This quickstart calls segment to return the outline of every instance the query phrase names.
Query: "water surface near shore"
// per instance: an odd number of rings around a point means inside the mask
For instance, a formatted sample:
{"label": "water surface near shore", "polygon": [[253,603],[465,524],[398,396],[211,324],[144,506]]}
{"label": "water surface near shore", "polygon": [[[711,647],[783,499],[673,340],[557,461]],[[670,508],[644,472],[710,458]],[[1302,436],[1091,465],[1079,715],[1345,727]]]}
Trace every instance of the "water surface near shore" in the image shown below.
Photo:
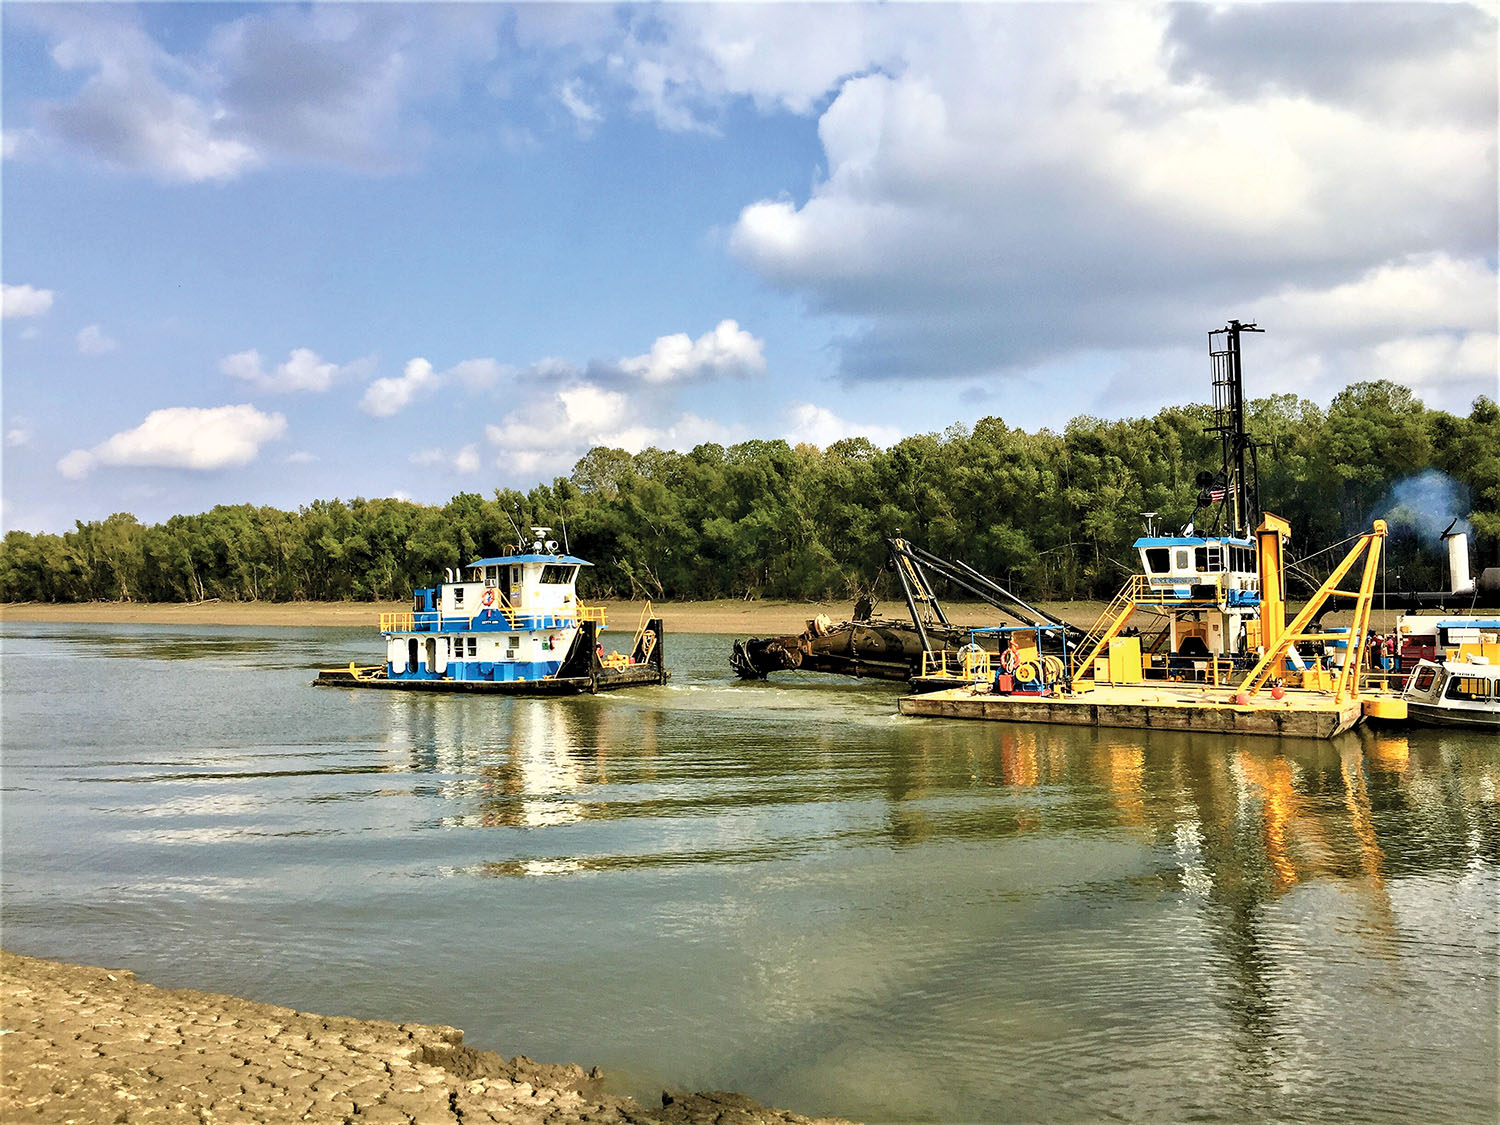
{"label": "water surface near shore", "polygon": [[160,985],[201,987],[316,1011],[460,1025],[474,1046],[605,1067],[619,1091],[649,1097],[660,1086],[739,1089],[769,1104],[871,1120],[1495,1119],[1500,988],[1500,749],[1486,736],[1453,731],[1350,735],[1331,744],[899,719],[899,687],[806,677],[742,685],[728,673],[729,637],[668,635],[671,686],[596,698],[537,700],[422,696],[309,688],[315,666],[366,660],[379,647],[369,630],[5,624],[3,628],[3,919],[6,946],[26,953],[128,967]]}

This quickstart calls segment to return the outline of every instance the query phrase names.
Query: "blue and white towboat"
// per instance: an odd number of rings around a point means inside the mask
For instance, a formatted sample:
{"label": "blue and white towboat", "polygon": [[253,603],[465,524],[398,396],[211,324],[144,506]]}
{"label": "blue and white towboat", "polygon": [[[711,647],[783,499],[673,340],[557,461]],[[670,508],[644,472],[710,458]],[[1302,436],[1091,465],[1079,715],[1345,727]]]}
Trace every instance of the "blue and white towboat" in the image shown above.
{"label": "blue and white towboat", "polygon": [[558,544],[546,537],[551,528],[533,527],[534,542],[448,572],[443,583],[415,590],[411,611],[380,614],[379,627],[385,639],[385,664],[320,670],[316,686],[531,694],[570,694],[666,683],[662,621],[645,608],[627,650],[606,653],[600,639],[607,626],[604,607],[582,605],[575,590],[580,569],[592,563],[558,551]]}

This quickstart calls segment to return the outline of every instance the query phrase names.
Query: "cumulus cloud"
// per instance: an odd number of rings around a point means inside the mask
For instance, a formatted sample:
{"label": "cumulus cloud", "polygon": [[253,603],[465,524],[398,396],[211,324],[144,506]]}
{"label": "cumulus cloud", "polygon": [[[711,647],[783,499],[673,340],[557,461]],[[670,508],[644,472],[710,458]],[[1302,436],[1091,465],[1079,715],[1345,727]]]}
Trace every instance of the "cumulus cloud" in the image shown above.
{"label": "cumulus cloud", "polygon": [[106,334],[100,325],[94,324],[81,329],[76,336],[76,345],[80,354],[93,356],[106,354],[117,349],[118,342]]}
{"label": "cumulus cloud", "polygon": [[507,378],[515,374],[515,368],[500,363],[492,358],[476,358],[459,362],[443,373],[445,378],[457,381],[473,391],[487,390]]}
{"label": "cumulus cloud", "polygon": [[61,70],[89,73],[80,91],[70,99],[42,103],[37,112],[40,128],[58,139],[118,167],[152,172],[164,179],[194,182],[231,179],[260,160],[252,145],[223,129],[221,108],[214,101],[203,71],[176,59],[152,41],[129,14],[117,9],[57,9],[27,12],[25,19],[42,25],[53,39],[52,59]]}
{"label": "cumulus cloud", "polygon": [[417,399],[432,393],[441,385],[441,379],[434,371],[430,362],[423,358],[417,357],[408,361],[401,376],[377,379],[368,386],[360,402],[360,409],[376,417],[388,417],[400,412]]}
{"label": "cumulus cloud", "polygon": [[5,319],[38,317],[49,311],[53,303],[54,295],[53,290],[36,288],[28,284],[14,285],[0,285],[0,311]]}
{"label": "cumulus cloud", "polygon": [[96,467],[153,467],[206,471],[244,465],[255,459],[264,443],[281,437],[286,431],[286,419],[280,414],[265,414],[248,404],[208,408],[175,407],[153,411],[138,427],[116,434],[88,450],[80,449],[70,452],[57,463],[58,471],[66,478],[76,480],[86,476]]}
{"label": "cumulus cloud", "polygon": [[[406,364],[402,375],[377,379],[369,385],[361,399],[360,408],[375,417],[389,417],[401,412],[413,403],[431,395],[444,386],[459,384],[472,393],[487,391],[517,374],[518,369],[487,357],[467,359],[439,372],[424,357],[415,357]],[[545,360],[542,365],[533,365],[532,375],[547,373]]]}
{"label": "cumulus cloud", "polygon": [[470,475],[478,472],[482,466],[477,444],[468,444],[455,451],[439,448],[432,448],[413,453],[409,459],[412,464],[420,466],[441,468],[462,475]]}
{"label": "cumulus cloud", "polygon": [[134,12],[110,6],[37,8],[18,18],[50,39],[52,59],[60,69],[88,75],[78,93],[36,105],[37,132],[121,168],[184,182],[226,181],[275,159],[311,160],[376,171],[396,168],[424,144],[424,130],[412,115],[413,106],[450,89],[464,66],[493,57],[502,13],[481,4],[428,9],[417,15],[398,7],[353,5],[255,9],[216,25],[203,42],[171,48],[151,38]]}
{"label": "cumulus cloud", "polygon": [[[1492,255],[1495,242],[1495,20],[1470,10],[1391,8],[1365,19],[1370,8],[1317,5],[1199,8],[1108,5],[973,5],[912,25],[905,10],[835,6],[832,16],[863,54],[833,66],[825,43],[806,33],[803,11],[737,11],[738,37],[726,37],[718,11],[674,10],[678,71],[695,76],[686,88],[815,107],[807,92],[826,82],[832,95],[817,122],[827,170],[804,199],[781,197],[747,203],[729,233],[729,248],[751,271],[853,328],[842,341],[842,373],[851,378],[960,376],[1020,370],[1093,348],[1158,348],[1276,300],[1289,285],[1331,307],[1379,272],[1449,274],[1466,308],[1488,301],[1483,331],[1494,326],[1493,283],[1471,264]],[[1316,44],[1348,46],[1358,60],[1318,73],[1328,55]],[[1254,24],[1255,51],[1215,25],[1221,19]],[[1233,78],[1213,79],[1225,51],[1234,52]],[[1451,319],[1452,312],[1429,310],[1428,329]],[[1370,331],[1392,339],[1407,329],[1386,324]],[[806,63],[811,85],[783,74]],[[781,52],[773,68],[756,72],[773,51]]]}
{"label": "cumulus cloud", "polygon": [[787,407],[784,413],[785,436],[792,444],[805,443],[825,448],[836,441],[850,437],[865,437],[878,446],[890,446],[903,437],[900,427],[883,424],[853,422],[839,417],[827,408],[805,402],[796,402]]}
{"label": "cumulus cloud", "polygon": [[340,365],[325,361],[313,349],[295,348],[289,354],[287,359],[268,372],[259,351],[252,349],[227,356],[220,361],[220,373],[244,382],[257,389],[271,393],[294,393],[299,392],[320,393],[328,391],[339,377],[356,372],[362,365]]}
{"label": "cumulus cloud", "polygon": [[596,446],[618,447],[632,453],[651,447],[688,449],[703,442],[732,440],[737,430],[687,412],[670,425],[662,426],[647,418],[644,408],[629,395],[587,382],[576,382],[556,391],[538,396],[485,429],[486,438],[495,451],[495,466],[517,476],[565,472],[589,449]]}
{"label": "cumulus cloud", "polygon": [[763,373],[766,365],[763,354],[763,342],[744,330],[733,319],[726,319],[694,341],[683,333],[658,337],[649,353],[620,361],[620,370],[649,384],[677,383],[728,376],[749,376]]}

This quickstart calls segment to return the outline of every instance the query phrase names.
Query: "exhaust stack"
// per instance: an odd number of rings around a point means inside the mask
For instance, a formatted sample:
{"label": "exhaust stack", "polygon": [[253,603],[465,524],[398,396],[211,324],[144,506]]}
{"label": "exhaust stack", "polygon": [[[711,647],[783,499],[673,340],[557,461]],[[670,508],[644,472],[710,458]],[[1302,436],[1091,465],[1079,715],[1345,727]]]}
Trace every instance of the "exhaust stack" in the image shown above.
{"label": "exhaust stack", "polygon": [[1475,589],[1470,570],[1467,533],[1463,532],[1454,532],[1453,528],[1457,522],[1456,518],[1440,538],[1447,541],[1451,595],[1473,594]]}

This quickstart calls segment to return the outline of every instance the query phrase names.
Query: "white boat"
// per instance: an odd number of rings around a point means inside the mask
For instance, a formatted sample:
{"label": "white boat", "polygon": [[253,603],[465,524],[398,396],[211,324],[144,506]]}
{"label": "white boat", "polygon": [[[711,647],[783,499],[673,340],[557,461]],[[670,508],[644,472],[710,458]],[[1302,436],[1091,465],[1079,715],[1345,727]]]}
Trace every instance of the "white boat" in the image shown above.
{"label": "white boat", "polygon": [[411,611],[380,614],[379,628],[385,639],[385,664],[320,670],[317,686],[523,694],[573,694],[665,683],[669,677],[664,662],[662,621],[647,607],[626,650],[606,653],[599,638],[607,626],[603,607],[582,605],[575,591],[579,570],[593,564],[558,550],[558,543],[545,537],[551,528],[533,527],[534,542],[522,542],[506,554],[480,559],[446,574],[444,583],[414,591]]}
{"label": "white boat", "polygon": [[1422,724],[1500,729],[1500,664],[1491,664],[1484,656],[1441,662],[1423,659],[1414,667],[1401,696],[1406,701],[1408,721]]}

